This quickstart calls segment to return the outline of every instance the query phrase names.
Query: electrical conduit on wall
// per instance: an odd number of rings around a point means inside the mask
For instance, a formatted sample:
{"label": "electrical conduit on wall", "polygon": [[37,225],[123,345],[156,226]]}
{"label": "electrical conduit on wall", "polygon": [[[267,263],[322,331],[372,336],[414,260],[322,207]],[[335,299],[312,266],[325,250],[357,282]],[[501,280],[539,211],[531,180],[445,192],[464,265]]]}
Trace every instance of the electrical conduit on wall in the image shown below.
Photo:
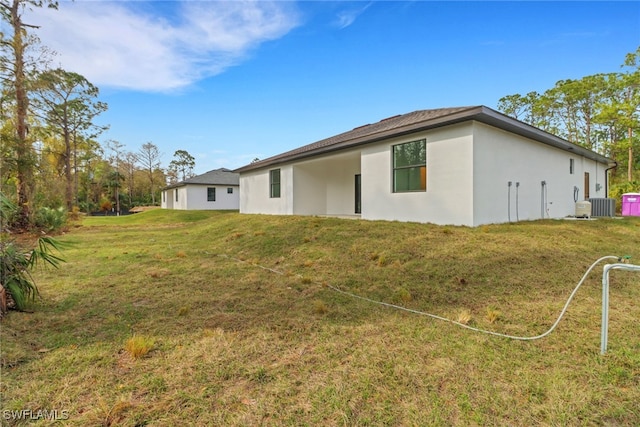
{"label": "electrical conduit on wall", "polygon": [[548,216],[547,201],[547,184],[545,180],[541,181],[541,219],[545,219],[545,214],[546,212]]}

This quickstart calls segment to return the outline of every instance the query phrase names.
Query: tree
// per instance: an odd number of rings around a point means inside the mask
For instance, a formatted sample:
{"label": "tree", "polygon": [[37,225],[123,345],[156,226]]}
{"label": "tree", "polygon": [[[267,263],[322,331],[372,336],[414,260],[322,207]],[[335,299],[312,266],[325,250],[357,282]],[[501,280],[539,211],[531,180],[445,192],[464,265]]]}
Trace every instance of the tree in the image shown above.
{"label": "tree", "polygon": [[623,125],[627,127],[628,133],[628,173],[627,178],[630,183],[633,179],[634,153],[634,148],[633,131],[636,130],[636,136],[640,126],[640,120],[638,116],[640,112],[640,47],[633,53],[627,54],[623,66],[629,68],[628,72],[623,75],[623,80],[626,93],[625,101],[622,106],[621,116],[622,116]]}
{"label": "tree", "polygon": [[99,196],[95,195],[96,185],[96,171],[103,160],[103,149],[97,141],[91,140],[87,140],[84,145],[83,150],[78,157],[78,164],[79,172],[76,177],[78,183],[76,187],[77,194],[76,195],[78,203],[82,210],[88,213],[94,210],[99,200]]}
{"label": "tree", "polygon": [[144,143],[138,153],[138,160],[145,171],[149,180],[152,205],[155,205],[155,188],[156,180],[154,172],[160,168],[160,159],[162,155],[156,145],[151,142]]}
{"label": "tree", "polygon": [[180,173],[183,181],[195,175],[193,173],[193,169],[195,166],[195,159],[187,151],[183,150],[177,150],[174,154],[175,159],[170,162],[169,166],[169,170],[175,173],[177,179]]}
{"label": "tree", "polygon": [[559,80],[554,87],[545,93],[550,101],[551,109],[550,113],[558,124],[558,134],[571,142],[581,145],[593,150],[597,144],[593,137],[594,123],[594,118],[598,113],[600,102],[606,90],[607,81],[605,74],[590,75],[577,80]]}
{"label": "tree", "polygon": [[58,4],[56,0],[0,0],[0,15],[3,21],[9,24],[11,32],[8,38],[1,34],[0,45],[2,49],[2,55],[0,59],[0,69],[2,73],[3,86],[9,87],[11,99],[15,101],[13,118],[14,124],[14,132],[12,140],[13,150],[15,157],[15,166],[17,183],[16,188],[18,207],[18,213],[16,223],[19,227],[29,227],[31,220],[30,206],[33,192],[33,152],[32,141],[29,137],[28,132],[29,101],[28,96],[28,71],[29,65],[27,56],[29,48],[37,43],[37,38],[28,33],[28,29],[35,29],[39,27],[24,23],[21,16],[26,8],[46,6],[50,8],[57,8]]}
{"label": "tree", "polygon": [[[112,171],[107,174],[103,183],[106,191],[106,198],[103,199],[102,206],[103,210],[108,210],[114,206],[111,200],[115,200],[115,204],[116,214],[118,217],[120,214],[120,205],[119,201],[120,195],[119,190],[121,186],[121,182],[124,180],[123,176],[119,173],[117,169],[113,169]],[[110,207],[106,209],[104,207],[107,201]]]}
{"label": "tree", "polygon": [[120,183],[123,179],[120,173],[120,161],[121,151],[124,145],[117,141],[112,140],[107,143],[108,149],[112,151],[112,155],[109,159],[112,165],[115,163],[115,166],[109,178],[109,184],[110,188],[113,188],[114,193],[114,197],[116,204],[116,215],[120,216]]}
{"label": "tree", "polygon": [[[618,170],[626,169],[626,179],[628,183],[634,182],[635,172],[638,165],[633,153],[640,149],[640,58],[640,47],[633,53],[627,54],[623,66],[624,72],[595,74],[576,80],[561,80],[541,95],[531,92],[524,96],[516,94],[503,97],[498,101],[498,108],[505,113],[548,132],[553,133],[575,143],[596,151],[613,159],[621,166]],[[613,179],[622,179],[619,172],[614,172]]]}
{"label": "tree", "polygon": [[521,121],[526,121],[531,109],[531,100],[526,97],[519,94],[514,94],[505,96],[499,99],[497,108],[505,114]]}
{"label": "tree", "polygon": [[501,98],[498,103],[498,109],[504,113],[526,123],[539,128],[548,132],[555,133],[558,131],[558,127],[551,112],[552,110],[552,100],[547,92],[540,94],[538,92],[532,91],[523,96],[518,94],[510,95]]}
{"label": "tree", "polygon": [[136,153],[130,152],[126,152],[123,157],[122,168],[124,172],[127,187],[128,201],[128,206],[131,207],[133,206],[133,201],[134,187],[136,171],[136,164],[138,161],[138,157]]}
{"label": "tree", "polygon": [[36,99],[35,106],[41,119],[48,125],[51,132],[61,137],[64,143],[64,150],[62,154],[64,161],[64,175],[66,182],[65,199],[67,210],[71,211],[77,191],[77,186],[74,186],[74,179],[77,175],[78,161],[78,142],[84,138],[91,139],[99,135],[106,128],[95,125],[93,121],[98,115],[107,110],[107,104],[96,100],[100,90],[79,74],[58,69],[41,72],[37,81]]}
{"label": "tree", "polygon": [[607,84],[603,95],[598,104],[598,111],[593,120],[597,125],[596,136],[601,152],[622,165],[625,133],[624,125],[620,121],[622,106],[625,96],[624,86],[621,73],[610,73],[606,75]]}

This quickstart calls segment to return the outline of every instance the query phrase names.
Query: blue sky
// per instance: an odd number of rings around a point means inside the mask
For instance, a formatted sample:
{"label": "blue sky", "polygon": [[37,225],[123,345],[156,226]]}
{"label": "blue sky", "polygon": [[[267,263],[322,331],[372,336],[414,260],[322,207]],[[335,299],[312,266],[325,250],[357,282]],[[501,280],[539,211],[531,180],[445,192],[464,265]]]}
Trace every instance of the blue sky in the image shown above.
{"label": "blue sky", "polygon": [[154,142],[163,154],[162,165],[167,166],[176,150],[187,150],[196,160],[196,174],[220,167],[237,168],[257,157],[262,159],[394,115],[424,109],[482,104],[494,109],[502,95],[547,90],[559,80],[619,70],[626,54],[640,47],[640,2],[491,2],[371,1],[342,2],[320,1],[158,1],[74,1],[62,1],[58,11],[38,10],[31,12],[25,22],[42,26],[37,32],[43,44],[57,51],[52,64],[82,74],[101,89],[100,99],[110,105],[99,121],[111,127],[99,140],[116,140],[135,153],[145,142]]}

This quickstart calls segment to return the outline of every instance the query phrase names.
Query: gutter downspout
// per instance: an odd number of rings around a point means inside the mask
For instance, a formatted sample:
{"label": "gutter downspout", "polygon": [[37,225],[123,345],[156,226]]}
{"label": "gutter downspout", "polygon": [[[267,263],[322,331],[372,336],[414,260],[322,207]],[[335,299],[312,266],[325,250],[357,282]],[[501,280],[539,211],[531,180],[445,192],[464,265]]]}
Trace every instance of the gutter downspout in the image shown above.
{"label": "gutter downspout", "polygon": [[605,197],[609,197],[608,178],[608,171],[617,168],[618,164],[616,161],[614,161],[612,166],[606,169],[605,170]]}

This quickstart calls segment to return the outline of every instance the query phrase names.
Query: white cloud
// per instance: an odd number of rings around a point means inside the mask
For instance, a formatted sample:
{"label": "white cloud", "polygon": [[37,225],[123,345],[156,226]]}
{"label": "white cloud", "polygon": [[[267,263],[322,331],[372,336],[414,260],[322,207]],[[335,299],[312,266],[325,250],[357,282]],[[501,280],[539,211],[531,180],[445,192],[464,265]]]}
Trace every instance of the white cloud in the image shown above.
{"label": "white cloud", "polygon": [[337,15],[334,25],[335,25],[341,29],[345,28],[353,24],[358,17],[371,6],[372,3],[368,3],[363,7],[359,7],[359,8],[340,11]]}
{"label": "white cloud", "polygon": [[250,50],[263,42],[281,37],[298,25],[298,15],[292,2],[244,1],[130,2],[99,2],[77,1],[60,3],[59,10],[37,9],[29,14],[27,22],[41,26],[37,33],[43,44],[57,52],[53,65],[82,74],[95,85],[115,87],[146,91],[169,91],[186,86],[200,79],[217,74],[245,59]]}

